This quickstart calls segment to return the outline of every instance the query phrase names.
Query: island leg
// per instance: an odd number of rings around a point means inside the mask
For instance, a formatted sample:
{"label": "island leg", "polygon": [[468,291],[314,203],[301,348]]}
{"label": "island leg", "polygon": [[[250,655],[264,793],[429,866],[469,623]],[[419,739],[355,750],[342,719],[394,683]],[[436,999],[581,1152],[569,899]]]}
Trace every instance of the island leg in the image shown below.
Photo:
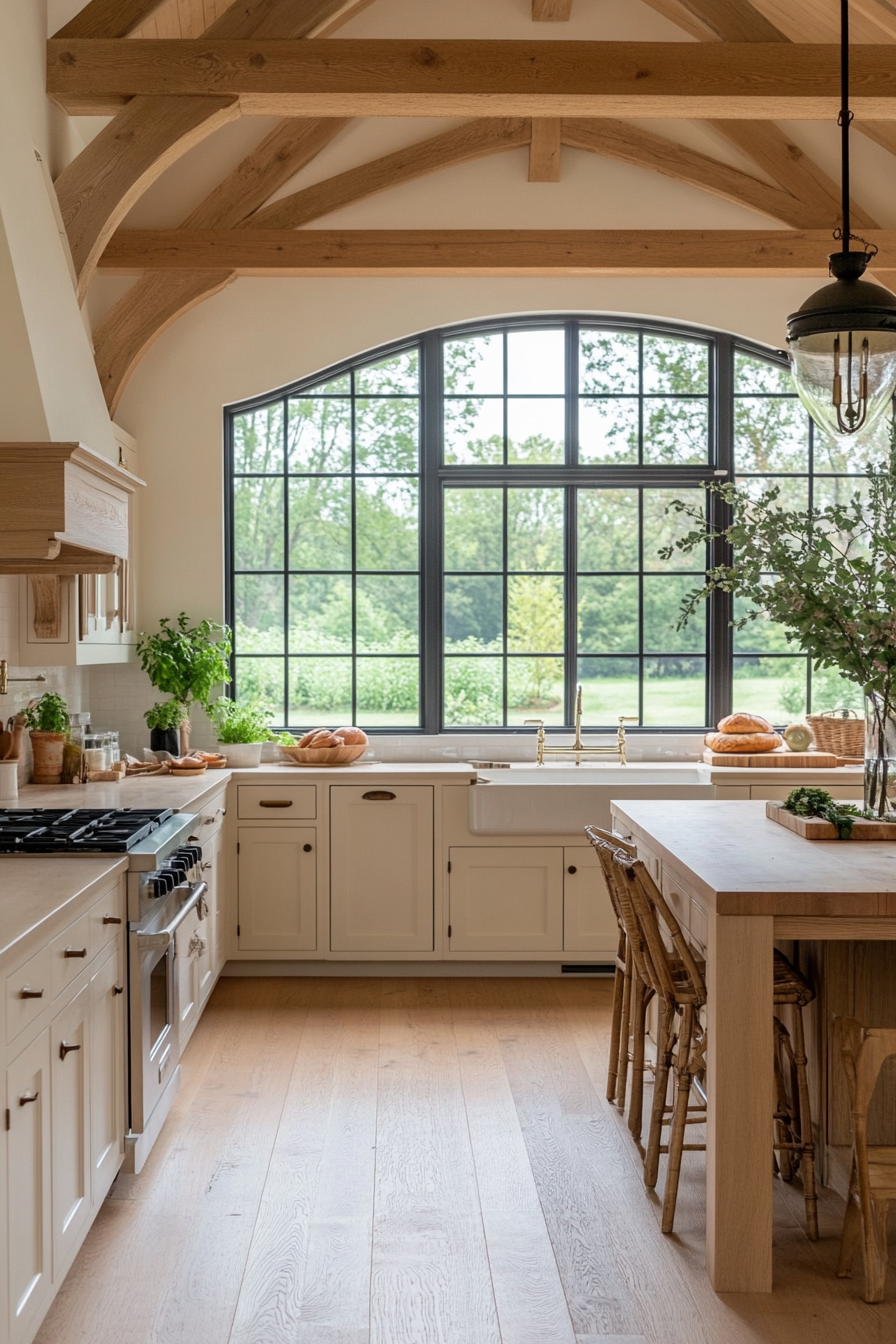
{"label": "island leg", "polygon": [[715,1292],[770,1292],[772,1288],[773,917],[721,916],[708,912],[707,981],[708,1075],[706,1264]]}

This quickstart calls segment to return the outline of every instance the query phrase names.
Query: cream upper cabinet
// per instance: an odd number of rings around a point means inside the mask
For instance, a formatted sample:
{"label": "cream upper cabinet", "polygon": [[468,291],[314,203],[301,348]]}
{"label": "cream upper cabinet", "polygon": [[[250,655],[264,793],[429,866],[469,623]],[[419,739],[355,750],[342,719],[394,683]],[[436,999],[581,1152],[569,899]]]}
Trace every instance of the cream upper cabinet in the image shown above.
{"label": "cream upper cabinet", "polygon": [[50,1036],[52,1079],[52,1204],[54,1278],[66,1271],[80,1243],[80,1236],[91,1214],[90,1105],[91,1003],[90,982],[86,981],[64,1010],[53,1021]]}
{"label": "cream upper cabinet", "polygon": [[8,1065],[6,1075],[6,1105],[9,1117],[7,1140],[8,1182],[7,1216],[9,1340],[13,1344],[30,1338],[51,1297],[51,1239],[52,1217],[51,1201],[50,1068],[50,1033],[47,1027]]}
{"label": "cream upper cabinet", "polygon": [[563,947],[564,951],[589,952],[597,962],[615,959],[618,942],[618,927],[597,853],[589,846],[563,848],[564,913],[563,918]]}
{"label": "cream upper cabinet", "polygon": [[450,952],[560,951],[562,945],[563,927],[563,850],[559,847],[481,847],[450,848],[449,900]]}
{"label": "cream upper cabinet", "polygon": [[317,945],[316,912],[317,830],[312,827],[265,827],[246,826],[238,828],[238,947],[240,951],[254,950],[313,951]]}
{"label": "cream upper cabinet", "polygon": [[433,948],[433,787],[391,785],[387,786],[336,786],[331,789],[331,948],[335,951],[431,952]]}

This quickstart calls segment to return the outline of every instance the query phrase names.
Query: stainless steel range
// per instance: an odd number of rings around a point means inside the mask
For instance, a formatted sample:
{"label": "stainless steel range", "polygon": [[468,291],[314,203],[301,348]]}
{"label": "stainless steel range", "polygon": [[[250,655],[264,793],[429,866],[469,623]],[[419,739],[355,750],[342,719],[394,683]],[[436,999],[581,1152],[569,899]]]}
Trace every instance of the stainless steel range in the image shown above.
{"label": "stainless steel range", "polygon": [[140,1171],[171,1107],[179,1085],[180,1069],[177,932],[189,917],[205,919],[207,884],[201,880],[202,851],[194,836],[195,815],[164,809],[82,809],[62,810],[21,808],[0,811],[0,853],[77,855],[103,853],[127,855],[128,944],[129,1096],[128,1170]]}

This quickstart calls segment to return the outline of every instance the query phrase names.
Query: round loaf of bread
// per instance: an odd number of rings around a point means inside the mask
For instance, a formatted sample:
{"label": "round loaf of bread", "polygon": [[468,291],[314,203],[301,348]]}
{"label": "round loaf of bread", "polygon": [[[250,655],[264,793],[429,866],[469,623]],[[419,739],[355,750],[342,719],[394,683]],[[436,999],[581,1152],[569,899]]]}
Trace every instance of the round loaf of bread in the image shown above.
{"label": "round loaf of bread", "polygon": [[718,724],[718,732],[725,734],[740,734],[769,733],[773,732],[773,727],[767,720],[760,716],[745,712],[735,712],[721,720]]}
{"label": "round loaf of bread", "polygon": [[367,744],[368,740],[366,733],[362,730],[354,726],[346,726],[334,729],[334,734],[342,738],[347,745]]}
{"label": "round loaf of bread", "polygon": [[707,734],[704,741],[711,750],[718,753],[761,753],[771,751],[783,746],[783,740],[777,732],[755,732],[739,734],[720,732],[713,734]]}

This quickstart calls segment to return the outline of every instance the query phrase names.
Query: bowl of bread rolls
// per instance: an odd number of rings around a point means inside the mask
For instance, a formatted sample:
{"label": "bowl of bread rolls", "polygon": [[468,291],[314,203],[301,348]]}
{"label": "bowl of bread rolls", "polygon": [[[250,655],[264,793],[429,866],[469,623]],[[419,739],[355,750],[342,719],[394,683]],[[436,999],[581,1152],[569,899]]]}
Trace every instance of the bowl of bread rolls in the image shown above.
{"label": "bowl of bread rolls", "polygon": [[711,751],[719,753],[762,753],[776,750],[784,745],[783,739],[763,717],[745,712],[735,712],[722,719],[718,724],[716,732],[707,734],[704,739],[705,744]]}
{"label": "bowl of bread rolls", "polygon": [[304,735],[295,746],[280,745],[280,750],[293,764],[304,766],[327,767],[349,765],[364,754],[368,745],[368,739],[363,730],[352,725],[331,730],[324,728],[314,729]]}

